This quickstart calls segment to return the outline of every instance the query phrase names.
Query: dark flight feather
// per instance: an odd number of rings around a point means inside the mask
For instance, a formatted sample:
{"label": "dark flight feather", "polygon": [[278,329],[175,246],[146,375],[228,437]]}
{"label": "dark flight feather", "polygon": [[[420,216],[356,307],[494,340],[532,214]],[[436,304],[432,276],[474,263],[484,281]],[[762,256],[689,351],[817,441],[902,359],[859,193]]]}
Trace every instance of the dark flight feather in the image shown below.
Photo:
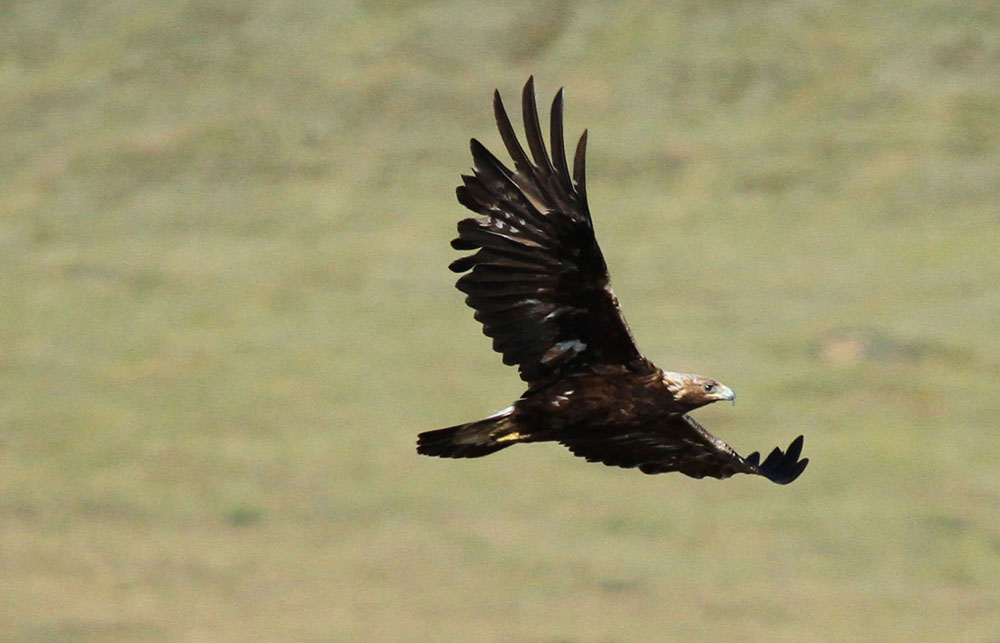
{"label": "dark flight feather", "polygon": [[781,485],[797,479],[809,461],[800,459],[803,437],[796,438],[784,452],[776,447],[762,463],[757,451],[744,458],[692,419],[686,412],[720,399],[735,399],[731,390],[709,378],[661,371],[639,353],[610,286],[606,263],[596,240],[586,195],[586,130],[577,144],[571,173],[567,163],[563,123],[563,89],[554,96],[550,117],[550,150],[546,149],[536,104],[532,77],[524,87],[521,104],[527,151],[519,141],[498,91],[494,95],[494,113],[501,139],[514,164],[511,170],[475,138],[470,143],[474,166],[456,191],[459,203],[481,216],[460,221],[453,249],[474,252],[452,262],[449,269],[462,275],[456,284],[506,365],[516,365],[529,388],[514,405],[486,419],[420,434],[417,449],[422,454],[453,458],[480,457],[522,442],[556,441],[586,460],[652,474],[676,471],[692,477],[726,478],[738,473],[761,475]]}
{"label": "dark flight feather", "polygon": [[590,461],[626,468],[637,468],[644,473],[652,474],[676,471],[695,478],[711,477],[726,478],[738,473],[761,475],[779,484],[787,484],[799,476],[808,463],[808,459],[798,460],[803,442],[803,436],[796,438],[785,453],[776,447],[763,464],[759,464],[759,456],[756,452],[744,459],[724,442],[711,434],[688,415],[676,415],[666,422],[615,436],[612,440],[602,436],[578,438],[574,436],[560,441],[573,453]]}
{"label": "dark flight feather", "polygon": [[561,87],[555,96],[551,109],[550,130],[553,170],[567,194],[573,191],[571,180],[566,158],[563,128],[563,99],[564,93]]}
{"label": "dark flight feather", "polygon": [[[508,364],[518,364],[522,378],[534,387],[578,368],[598,363],[625,366],[639,372],[649,372],[651,367],[637,350],[610,288],[606,265],[593,233],[584,196],[579,190],[585,165],[579,153],[574,165],[576,178],[571,180],[567,173],[560,126],[553,134],[554,164],[545,147],[535,104],[533,87],[530,80],[523,95],[524,121],[531,160],[519,142],[498,92],[494,99],[495,116],[504,145],[515,162],[513,172],[474,138],[471,144],[475,174],[465,176],[457,192],[459,201],[484,218],[462,220],[458,226],[459,237],[451,243],[456,249],[479,251],[450,265],[453,272],[467,272],[456,286],[467,295],[467,303],[477,311],[477,318]],[[495,286],[499,269],[509,282],[531,284],[530,290],[519,290],[519,300]],[[501,313],[516,307],[523,322],[512,326]],[[561,99],[554,102],[561,112]]]}

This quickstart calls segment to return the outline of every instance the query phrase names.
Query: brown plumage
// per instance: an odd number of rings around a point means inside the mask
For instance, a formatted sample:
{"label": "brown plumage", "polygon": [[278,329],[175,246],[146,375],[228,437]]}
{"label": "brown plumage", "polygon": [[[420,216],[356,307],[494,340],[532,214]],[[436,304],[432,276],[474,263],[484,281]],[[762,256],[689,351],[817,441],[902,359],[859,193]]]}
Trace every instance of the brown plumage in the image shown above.
{"label": "brown plumage", "polygon": [[494,96],[494,110],[501,137],[515,167],[509,169],[474,138],[471,142],[474,170],[457,189],[458,201],[481,216],[460,221],[454,249],[476,251],[450,264],[451,271],[465,274],[456,283],[506,365],[516,365],[528,389],[513,405],[484,419],[419,435],[417,449],[420,454],[453,458],[480,457],[519,443],[556,441],[586,460],[653,473],[677,471],[693,477],[726,478],[737,473],[762,475],[781,485],[797,479],[809,461],[800,457],[803,437],[796,438],[784,453],[776,447],[762,463],[756,451],[745,459],[686,414],[714,401],[736,399],[731,389],[707,377],[660,370],[639,353],[612,291],[605,262],[594,234],[585,188],[586,130],[579,140],[570,174],[563,139],[563,91],[556,93],[550,114],[551,157],[547,152],[538,118],[533,83],[529,78],[522,95],[523,118],[529,155],[520,145],[497,91]]}

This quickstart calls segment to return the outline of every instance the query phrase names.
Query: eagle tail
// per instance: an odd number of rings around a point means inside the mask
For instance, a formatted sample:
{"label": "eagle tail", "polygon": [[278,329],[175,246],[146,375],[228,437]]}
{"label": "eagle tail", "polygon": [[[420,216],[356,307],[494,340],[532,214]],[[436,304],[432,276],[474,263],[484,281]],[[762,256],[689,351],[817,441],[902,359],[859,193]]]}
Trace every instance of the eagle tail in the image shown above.
{"label": "eagle tail", "polygon": [[420,433],[418,437],[417,452],[423,455],[451,458],[472,458],[485,456],[510,446],[522,440],[523,437],[513,416],[513,408],[508,409],[478,421]]}

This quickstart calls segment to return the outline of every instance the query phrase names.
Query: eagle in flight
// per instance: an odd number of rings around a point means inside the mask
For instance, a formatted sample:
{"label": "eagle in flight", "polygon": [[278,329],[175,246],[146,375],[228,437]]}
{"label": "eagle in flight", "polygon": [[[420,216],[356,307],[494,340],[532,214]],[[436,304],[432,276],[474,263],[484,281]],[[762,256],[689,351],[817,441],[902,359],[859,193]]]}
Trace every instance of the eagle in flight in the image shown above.
{"label": "eagle in flight", "polygon": [[482,420],[419,434],[417,448],[419,454],[451,458],[481,457],[520,443],[556,441],[584,459],[652,474],[676,471],[695,478],[711,477],[723,479],[739,473],[760,475],[780,485],[794,481],[804,471],[809,459],[799,459],[804,439],[800,435],[784,452],[776,447],[762,462],[757,451],[744,458],[687,414],[715,401],[736,399],[733,390],[715,380],[698,375],[661,370],[639,353],[610,285],[606,264],[596,240],[586,195],[585,170],[586,130],[580,138],[570,173],[564,146],[562,89],[554,97],[550,120],[551,156],[547,152],[538,116],[533,81],[529,77],[521,99],[528,154],[521,145],[497,91],[494,95],[494,113],[502,140],[514,163],[510,170],[476,139],[470,140],[475,169],[456,190],[459,202],[481,216],[460,221],[453,249],[476,252],[452,262],[450,270],[464,274],[456,283],[505,365],[516,365],[528,389],[514,404]]}

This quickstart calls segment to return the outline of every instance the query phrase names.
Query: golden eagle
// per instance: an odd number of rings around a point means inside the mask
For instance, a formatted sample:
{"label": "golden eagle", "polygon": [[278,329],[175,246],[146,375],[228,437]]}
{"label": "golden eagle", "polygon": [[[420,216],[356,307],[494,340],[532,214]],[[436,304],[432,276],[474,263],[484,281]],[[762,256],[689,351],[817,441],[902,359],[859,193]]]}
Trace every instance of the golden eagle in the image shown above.
{"label": "golden eagle", "polygon": [[610,286],[606,264],[596,240],[586,197],[585,170],[586,130],[580,138],[570,174],[563,139],[563,93],[560,88],[551,106],[551,158],[547,152],[538,118],[533,81],[529,77],[522,95],[523,120],[530,158],[519,142],[497,91],[494,95],[494,112],[502,140],[515,165],[511,171],[476,139],[470,140],[475,171],[457,189],[458,202],[482,216],[460,220],[453,249],[476,252],[452,262],[450,270],[464,274],[456,283],[506,365],[516,365],[528,389],[514,404],[482,420],[419,434],[417,448],[419,454],[453,458],[481,457],[519,443],[555,441],[589,461],[630,468],[649,474],[677,471],[692,477],[726,478],[739,473],[761,475],[778,484],[789,484],[803,472],[809,459],[799,459],[804,438],[797,437],[784,453],[777,447],[762,462],[757,451],[744,458],[686,414],[711,402],[736,399],[731,388],[703,376],[661,370],[639,353]]}

